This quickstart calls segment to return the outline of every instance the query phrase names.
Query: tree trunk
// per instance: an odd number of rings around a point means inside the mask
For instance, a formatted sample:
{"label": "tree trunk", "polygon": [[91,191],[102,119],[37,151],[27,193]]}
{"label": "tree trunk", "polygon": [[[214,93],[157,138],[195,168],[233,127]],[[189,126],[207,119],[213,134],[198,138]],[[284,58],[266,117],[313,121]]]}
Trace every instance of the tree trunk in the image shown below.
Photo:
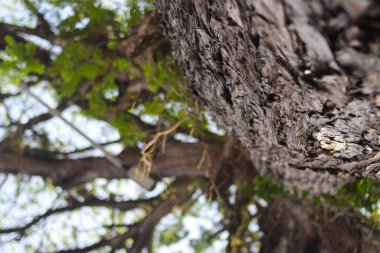
{"label": "tree trunk", "polygon": [[337,253],[358,252],[373,253],[380,252],[380,235],[378,230],[373,229],[369,226],[364,224],[353,210],[342,208],[338,210],[332,207],[312,204],[314,203],[296,201],[289,199],[279,199],[272,202],[261,216],[259,220],[260,226],[264,233],[262,244],[261,253],[317,253],[321,252],[328,253]]}
{"label": "tree trunk", "polygon": [[[241,142],[250,152],[255,168],[259,173],[279,178],[285,186],[302,190],[311,189],[315,193],[332,193],[348,180],[358,177],[367,177],[376,180],[380,179],[380,45],[380,32],[379,28],[380,4],[374,2],[367,8],[365,1],[331,0],[304,1],[300,0],[228,0],[224,1],[198,0],[158,0],[157,8],[163,17],[165,33],[169,36],[175,49],[178,62],[184,70],[194,95],[202,101],[218,123],[228,134]],[[283,199],[271,204],[260,220],[264,235],[261,253],[272,252],[379,252],[379,236],[362,223],[352,211],[341,213],[330,207],[317,206],[312,203]]]}
{"label": "tree trunk", "polygon": [[359,177],[380,179],[380,120],[380,60],[378,19],[380,15],[380,4],[374,3],[366,11],[365,1],[331,0],[316,0],[312,1],[292,0],[277,1],[271,0],[236,0],[216,1],[196,0],[192,1],[180,0],[158,0],[157,7],[163,16],[166,31],[175,48],[178,61],[184,70],[194,94],[204,103],[220,126],[249,149],[256,168],[260,173],[277,176],[287,186],[302,189],[312,188],[313,192],[332,192],[348,178]]}

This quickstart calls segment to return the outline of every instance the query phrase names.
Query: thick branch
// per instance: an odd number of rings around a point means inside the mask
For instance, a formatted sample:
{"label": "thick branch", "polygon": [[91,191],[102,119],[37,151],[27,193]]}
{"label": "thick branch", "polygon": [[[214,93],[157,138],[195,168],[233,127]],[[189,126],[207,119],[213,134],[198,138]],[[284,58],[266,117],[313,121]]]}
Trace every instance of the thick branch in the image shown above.
{"label": "thick branch", "polygon": [[[201,99],[217,121],[227,132],[249,148],[256,167],[262,174],[269,174],[282,178],[285,184],[303,189],[313,186],[320,186],[317,191],[327,192],[336,187],[335,175],[342,174],[351,177],[356,175],[377,178],[380,167],[377,162],[364,166],[356,166],[354,170],[348,171],[344,169],[345,164],[366,160],[373,161],[380,149],[379,103],[380,84],[378,74],[378,56],[375,50],[363,53],[365,45],[358,49],[352,46],[360,39],[353,31],[360,30],[339,0],[330,1],[318,0],[311,1],[291,0],[278,2],[237,0],[219,1],[191,1],[177,0],[173,1],[159,0],[157,6],[166,23],[167,31],[176,50],[178,61],[184,69],[192,90]],[[356,55],[360,55],[365,67],[358,62]],[[378,47],[378,40],[372,40],[373,48]],[[314,165],[305,167],[309,162]]]}
{"label": "thick branch", "polygon": [[[14,152],[0,151],[0,171],[4,173],[9,173],[33,175],[38,175],[45,178],[49,178],[57,185],[65,187],[69,187],[80,184],[99,178],[106,178],[110,179],[117,178],[126,178],[126,171],[115,168],[104,158],[90,158],[75,160],[66,159],[60,160],[47,157],[31,157]],[[223,144],[220,142],[210,143],[207,147],[199,143],[194,144],[171,141],[166,144],[165,150],[157,153],[154,158],[151,175],[157,178],[169,176],[204,176],[209,169],[209,175],[219,168],[222,162],[221,155],[223,152]],[[136,148],[128,148],[119,156],[126,164],[137,165],[140,158],[140,150]],[[201,164],[202,158],[207,150],[210,160]]]}
{"label": "thick branch", "polygon": [[37,24],[36,31],[37,29],[38,33],[42,35],[41,37],[44,38],[50,38],[54,37],[54,33],[52,31],[50,27],[50,25],[44,17],[44,16],[31,1],[27,0],[23,0],[24,3],[27,8],[36,16],[38,21]]}

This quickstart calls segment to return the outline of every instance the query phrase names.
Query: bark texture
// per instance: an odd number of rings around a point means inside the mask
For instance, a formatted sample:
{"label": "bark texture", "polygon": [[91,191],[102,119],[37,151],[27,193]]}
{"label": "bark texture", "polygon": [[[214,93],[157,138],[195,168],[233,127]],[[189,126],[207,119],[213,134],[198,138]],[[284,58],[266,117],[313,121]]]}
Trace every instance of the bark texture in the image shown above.
{"label": "bark texture", "polygon": [[371,229],[370,226],[364,224],[353,210],[343,208],[339,210],[335,208],[327,206],[317,205],[307,202],[303,202],[287,199],[278,199],[270,204],[266,211],[261,215],[259,223],[264,232],[264,236],[262,241],[263,245],[260,253],[316,253],[320,252],[329,253],[339,253],[356,252],[375,253],[380,251],[380,235],[378,230]]}
{"label": "bark texture", "polygon": [[202,100],[219,124],[232,136],[248,147],[256,168],[260,173],[274,175],[282,179],[285,185],[302,189],[312,188],[315,192],[332,192],[346,180],[340,178],[365,177],[379,180],[380,160],[379,145],[380,121],[380,86],[379,31],[374,24],[378,24],[379,4],[373,3],[368,12],[365,5],[351,5],[356,1],[322,0],[307,1],[297,0],[286,0],[282,1],[266,0],[255,1],[245,0],[208,1],[204,0],[187,1],[183,0],[159,0],[157,6],[165,21],[166,33],[171,37],[179,63],[183,68],[195,95]]}

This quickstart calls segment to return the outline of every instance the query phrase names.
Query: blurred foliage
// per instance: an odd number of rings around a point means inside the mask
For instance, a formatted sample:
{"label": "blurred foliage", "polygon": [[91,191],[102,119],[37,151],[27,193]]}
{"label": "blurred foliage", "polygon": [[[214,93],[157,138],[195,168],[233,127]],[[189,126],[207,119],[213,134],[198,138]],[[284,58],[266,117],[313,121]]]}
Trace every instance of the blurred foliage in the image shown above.
{"label": "blurred foliage", "polygon": [[[128,33],[132,26],[142,18],[143,13],[151,11],[153,7],[153,1],[139,1],[131,0],[126,2],[123,11],[116,11],[101,7],[100,1],[34,1],[35,6],[50,5],[49,9],[57,15],[56,25],[52,28],[56,34],[55,41],[69,41],[61,44],[58,53],[50,52],[52,56],[50,62],[40,63],[37,50],[40,42],[16,42],[10,35],[6,39],[6,49],[1,56],[0,74],[12,79],[8,82],[16,86],[21,82],[25,82],[46,80],[56,89],[59,100],[66,98],[70,99],[78,94],[78,90],[84,90],[83,97],[87,99],[86,105],[82,107],[82,113],[89,117],[102,120],[107,117],[107,113],[116,110],[118,101],[125,97],[131,102],[128,110],[123,113],[116,113],[106,120],[119,130],[123,143],[133,147],[138,141],[143,141],[148,135],[134,122],[130,120],[132,114],[143,116],[157,117],[159,122],[167,126],[182,120],[184,126],[188,127],[188,133],[207,130],[207,122],[203,113],[191,98],[186,90],[180,87],[185,84],[181,74],[175,63],[174,55],[162,55],[159,51],[155,61],[146,62],[141,66],[137,65],[132,60],[118,54],[110,45],[122,40]],[[145,79],[149,86],[150,93],[143,92],[125,93],[125,86],[141,77]],[[60,17],[63,13],[70,13],[65,17]]]}
{"label": "blurred foliage", "polygon": [[356,182],[344,187],[334,196],[322,196],[326,199],[332,203],[338,206],[351,206],[356,208],[361,211],[365,211],[371,214],[376,216],[378,212],[379,208],[380,190],[380,183],[369,179],[361,179]]}
{"label": "blurred foliage", "polygon": [[273,179],[269,177],[263,176],[257,176],[252,179],[251,184],[244,183],[240,186],[243,190],[246,195],[249,196],[256,196],[267,202],[268,202],[274,199],[272,198],[280,197],[288,195],[290,195],[291,194],[281,187],[280,183]]}
{"label": "blurred foliage", "polygon": [[5,41],[7,45],[5,49],[0,56],[0,75],[6,75],[14,83],[19,83],[23,79],[27,78],[30,73],[42,74],[45,70],[45,66],[39,62],[39,60],[35,58],[35,54],[38,47],[34,44],[29,42],[24,43],[16,42],[15,39],[9,36],[5,36]]}
{"label": "blurred foliage", "polygon": [[[355,182],[349,184],[343,187],[334,195],[330,195],[324,194],[313,198],[316,203],[321,203],[326,201],[338,207],[351,207],[356,209],[360,213],[372,219],[380,227],[379,205],[380,193],[380,182],[375,181],[368,179],[360,179]],[[269,177],[261,176],[257,176],[252,180],[251,184],[244,183],[240,185],[246,195],[260,198],[266,202],[270,202],[275,198],[280,198],[286,196],[290,197],[290,196],[298,198],[308,198],[309,194],[308,192],[290,191],[284,189],[279,182]]]}

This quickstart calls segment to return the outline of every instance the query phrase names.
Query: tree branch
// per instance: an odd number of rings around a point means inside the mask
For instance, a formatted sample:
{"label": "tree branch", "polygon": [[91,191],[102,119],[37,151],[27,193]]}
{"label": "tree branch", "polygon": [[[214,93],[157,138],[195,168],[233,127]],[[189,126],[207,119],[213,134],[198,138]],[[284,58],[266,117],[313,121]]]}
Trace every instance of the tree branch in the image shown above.
{"label": "tree branch", "polygon": [[[88,158],[75,160],[67,159],[55,159],[51,157],[40,157],[24,155],[13,151],[2,150],[0,145],[0,172],[17,174],[36,175],[51,179],[55,184],[64,187],[70,187],[84,183],[100,177],[109,179],[118,178],[126,178],[126,172],[123,170],[116,170],[103,158]],[[210,177],[216,172],[224,160],[221,156],[223,150],[223,141],[208,144],[208,150],[211,163],[211,167],[206,163],[199,167],[199,163],[205,150],[205,146],[199,143],[183,143],[176,141],[168,141],[164,150],[156,153],[153,159],[153,164],[151,176],[158,178],[169,176],[204,176],[207,171]],[[140,150],[136,148],[126,148],[119,156],[124,163],[137,166],[140,158]]]}
{"label": "tree branch", "polygon": [[191,179],[180,179],[175,181],[169,189],[169,194],[167,197],[167,192],[163,193],[158,202],[153,207],[151,212],[142,220],[134,225],[125,232],[109,239],[105,238],[92,245],[83,248],[58,251],[58,253],[80,253],[87,252],[108,245],[114,250],[122,247],[127,238],[133,238],[133,242],[132,247],[127,251],[131,253],[139,253],[145,247],[149,247],[149,240],[147,240],[153,232],[155,226],[161,219],[163,217],[172,211],[173,207],[186,203],[196,189],[189,186],[195,182]]}
{"label": "tree branch", "polygon": [[27,8],[36,16],[38,21],[37,24],[36,30],[42,35],[44,35],[40,37],[47,38],[53,38],[54,36],[54,34],[50,27],[50,25],[45,19],[43,14],[39,12],[37,8],[31,1],[27,0],[23,0],[24,3]]}
{"label": "tree branch", "polygon": [[112,200],[102,200],[97,198],[93,196],[90,196],[82,202],[74,200],[71,200],[67,206],[59,208],[47,210],[44,214],[34,217],[31,222],[28,223],[23,226],[11,228],[3,229],[0,230],[0,234],[13,233],[18,233],[21,237],[25,233],[27,229],[35,225],[39,222],[55,214],[57,214],[78,209],[82,207],[106,207],[114,209],[118,209],[124,211],[128,211],[143,206],[150,205],[160,200],[162,197],[154,197],[149,199],[145,199],[125,201],[120,202]]}

